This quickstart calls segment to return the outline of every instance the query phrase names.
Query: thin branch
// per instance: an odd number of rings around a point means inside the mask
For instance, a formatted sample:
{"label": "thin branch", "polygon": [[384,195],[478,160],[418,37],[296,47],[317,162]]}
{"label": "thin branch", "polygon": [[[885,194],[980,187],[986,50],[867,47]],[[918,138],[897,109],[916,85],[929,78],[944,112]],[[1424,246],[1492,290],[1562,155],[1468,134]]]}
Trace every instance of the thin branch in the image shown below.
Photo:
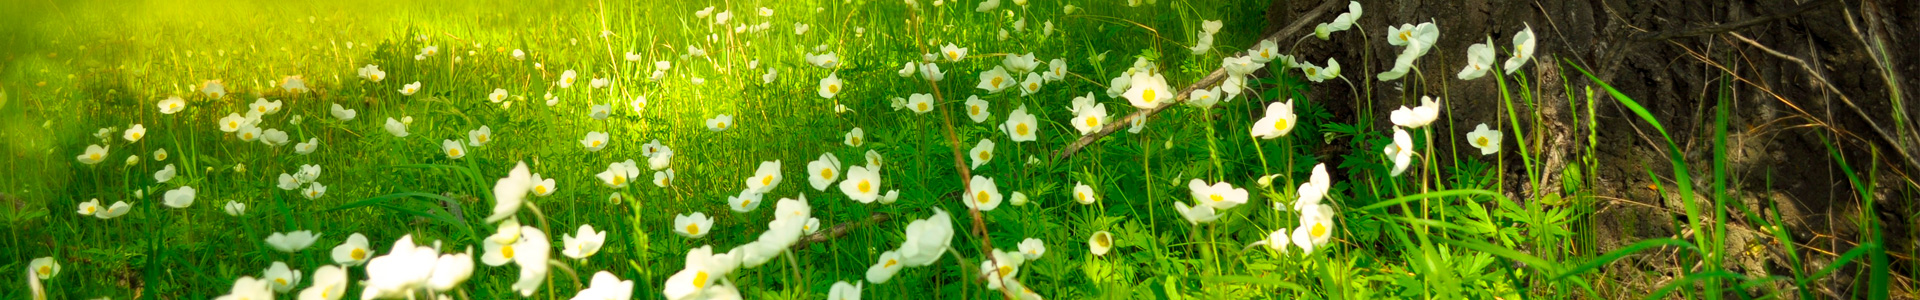
{"label": "thin branch", "polygon": [[1743,28],[1761,24],[1798,15],[1827,4],[1839,3],[1835,0],[1819,0],[1798,5],[1777,13],[1719,25],[1658,33],[1644,33],[1636,36],[1636,40],[1643,42],[1657,41],[1675,38],[1701,36],[1729,32]]}
{"label": "thin branch", "polygon": [[[1124,126],[1128,126],[1134,118],[1146,118],[1186,100],[1192,91],[1214,85],[1225,79],[1227,75],[1223,67],[1215,70],[1198,81],[1182,89],[1176,95],[1173,101],[1151,109],[1138,110],[1126,116],[1111,121],[1104,125],[1097,131],[1083,136],[1068,145],[1055,154],[1056,159],[1063,160],[1070,157],[1089,144],[1115,132]],[[1293,36],[1299,31],[1307,27],[1328,12],[1346,2],[1330,0],[1325,0],[1317,7],[1308,11],[1297,18],[1295,22],[1267,36],[1261,40],[1281,40],[1286,37]]]}
{"label": "thin branch", "polygon": [[867,225],[875,225],[886,222],[891,221],[891,216],[885,213],[878,212],[874,212],[864,221],[860,220],[848,221],[803,237],[796,243],[789,248],[794,249],[804,249],[810,244],[830,241],[846,235],[853,229],[858,226]]}

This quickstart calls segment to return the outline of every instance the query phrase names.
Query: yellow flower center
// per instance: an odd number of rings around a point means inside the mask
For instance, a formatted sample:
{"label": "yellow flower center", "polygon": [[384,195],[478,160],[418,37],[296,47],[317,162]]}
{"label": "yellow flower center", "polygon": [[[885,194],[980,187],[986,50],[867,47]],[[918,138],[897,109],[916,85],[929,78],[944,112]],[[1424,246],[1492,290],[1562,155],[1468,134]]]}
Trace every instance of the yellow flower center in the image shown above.
{"label": "yellow flower center", "polygon": [[1310,76],[1308,77],[1316,76],[1318,70],[1313,68],[1306,68],[1308,69],[1304,69],[1305,75]]}
{"label": "yellow flower center", "polygon": [[956,51],[948,51],[947,53],[950,58],[950,60],[955,60],[959,59],[959,53]]}
{"label": "yellow flower center", "polygon": [[1016,124],[1015,130],[1016,135],[1027,135],[1029,131],[1028,125],[1024,123]]}
{"label": "yellow flower center", "polygon": [[1028,89],[1031,90],[1036,90],[1039,88],[1039,84],[1037,83],[1029,83],[1029,85]]}
{"label": "yellow flower center", "polygon": [[769,176],[764,176],[761,182],[763,186],[769,186],[774,178],[772,175],[767,175]]}
{"label": "yellow flower center", "polygon": [[750,200],[742,199],[741,202],[740,207],[743,209],[747,208],[752,202],[752,200]]}
{"label": "yellow flower center", "polygon": [[1327,227],[1322,223],[1316,222],[1313,227],[1311,227],[1310,235],[1317,238],[1323,236],[1327,233]]}
{"label": "yellow flower center", "polygon": [[871,191],[871,185],[870,181],[866,180],[862,180],[857,186],[859,192],[863,193],[867,193]]}
{"label": "yellow flower center", "polygon": [[1076,194],[1075,192],[1076,200],[1078,201],[1082,201],[1082,202],[1086,201],[1087,197],[1086,193],[1082,192],[1077,192]]}
{"label": "yellow flower center", "polygon": [[548,190],[546,186],[535,186],[535,192],[539,194],[546,194]]}
{"label": "yellow flower center", "polygon": [[1148,89],[1144,89],[1142,93],[1142,101],[1148,103],[1152,103],[1157,100],[1156,95],[1156,91],[1150,88]]}
{"label": "yellow flower center", "polygon": [[97,206],[90,206],[86,208],[86,213],[84,214],[92,214],[97,210]]}
{"label": "yellow flower center", "polygon": [[351,251],[349,256],[354,260],[361,260],[365,259],[366,253],[364,249],[356,248]]}
{"label": "yellow flower center", "polygon": [[514,258],[515,253],[512,245],[506,245],[501,248],[502,257],[510,259]]}
{"label": "yellow flower center", "polygon": [[1013,270],[1011,266],[1005,265],[1001,265],[998,269],[999,274],[998,275],[1002,277],[1010,276]]}
{"label": "yellow flower center", "polygon": [[267,107],[265,106],[260,106],[258,109],[259,112],[264,113],[267,111]]}
{"label": "yellow flower center", "polygon": [[988,193],[984,191],[977,191],[975,197],[977,202],[981,204],[985,204],[989,202],[990,198]]}
{"label": "yellow flower center", "polygon": [[835,84],[837,85],[828,85],[827,90],[828,88],[828,92],[836,95],[839,89],[839,85]]}
{"label": "yellow flower center", "polygon": [[134,133],[129,136],[133,137],[131,138],[136,140],[142,138],[144,134],[140,133]]}
{"label": "yellow flower center", "polygon": [[706,284],[707,279],[710,275],[704,271],[698,271],[695,276],[692,283],[696,289],[702,289]]}
{"label": "yellow flower center", "polygon": [[835,178],[834,170],[829,168],[823,168],[820,172],[820,177],[824,179],[831,180]]}
{"label": "yellow flower center", "polygon": [[1486,147],[1489,143],[1489,139],[1483,136],[1482,137],[1478,137],[1475,141],[1476,144],[1482,147]]}
{"label": "yellow flower center", "polygon": [[1106,235],[1098,235],[1095,240],[1096,245],[1103,247],[1111,247],[1111,240],[1110,236]]}
{"label": "yellow flower center", "polygon": [[1405,41],[1409,41],[1412,33],[1409,29],[1408,31],[1402,31],[1398,34],[1397,38],[1404,42]]}
{"label": "yellow flower center", "polygon": [[860,138],[862,137],[854,136],[856,137],[851,137],[851,144],[856,145],[857,145],[861,144],[862,139]]}
{"label": "yellow flower center", "polygon": [[460,154],[458,149],[456,148],[451,148],[447,150],[447,154],[450,156],[459,156]]}
{"label": "yellow flower center", "polygon": [[1274,130],[1278,131],[1287,129],[1289,123],[1287,119],[1281,118],[1275,120],[1274,125]]}
{"label": "yellow flower center", "polygon": [[695,223],[689,223],[685,229],[689,235],[700,235],[700,230],[699,225]]}
{"label": "yellow flower center", "polygon": [[717,128],[723,129],[727,128],[727,123],[723,121],[721,122],[717,122],[716,125]]}
{"label": "yellow flower center", "polygon": [[991,156],[991,151],[980,151],[977,156],[981,161],[985,161],[990,160]]}
{"label": "yellow flower center", "polygon": [[895,265],[898,264],[897,260],[893,259],[889,259],[883,264],[882,268],[891,267]]}
{"label": "yellow flower center", "polygon": [[90,160],[94,160],[98,161],[103,159],[101,154],[95,153],[89,155]]}
{"label": "yellow flower center", "polygon": [[977,105],[970,105],[969,108],[969,114],[972,115],[979,115],[981,110]]}
{"label": "yellow flower center", "polygon": [[600,147],[602,143],[601,141],[596,140],[591,142],[591,147]]}
{"label": "yellow flower center", "polygon": [[489,141],[490,139],[490,135],[483,134],[478,136],[477,138],[480,143],[485,143]]}
{"label": "yellow flower center", "polygon": [[284,278],[276,278],[275,281],[277,285],[281,285],[283,286],[288,284],[287,280]]}
{"label": "yellow flower center", "polygon": [[1210,194],[1210,199],[1215,202],[1220,202],[1224,200],[1224,199],[1221,195],[1217,194],[1212,194],[1211,196]]}
{"label": "yellow flower center", "polygon": [[917,110],[923,111],[927,111],[930,110],[929,104],[924,102],[922,102],[917,104]]}
{"label": "yellow flower center", "polygon": [[180,105],[178,103],[174,103],[169,105],[169,109],[178,109]]}
{"label": "yellow flower center", "polygon": [[1003,82],[1005,78],[1001,77],[995,77],[990,80],[990,87],[993,88],[999,88],[1001,83]]}
{"label": "yellow flower center", "polygon": [[43,276],[50,276],[52,271],[52,269],[50,265],[43,265],[38,269],[38,273],[40,273],[42,277]]}
{"label": "yellow flower center", "polygon": [[255,136],[251,133],[247,133],[243,135],[244,140],[245,139],[251,139]]}
{"label": "yellow flower center", "polygon": [[230,121],[229,120],[228,127],[232,128],[236,128],[240,125],[238,125],[237,121]]}
{"label": "yellow flower center", "polygon": [[1086,126],[1090,128],[1099,126],[1099,123],[1097,118],[1090,116],[1085,119],[1085,122]]}
{"label": "yellow flower center", "polygon": [[622,175],[617,175],[613,177],[613,184],[616,185],[624,184],[626,182],[626,178]]}

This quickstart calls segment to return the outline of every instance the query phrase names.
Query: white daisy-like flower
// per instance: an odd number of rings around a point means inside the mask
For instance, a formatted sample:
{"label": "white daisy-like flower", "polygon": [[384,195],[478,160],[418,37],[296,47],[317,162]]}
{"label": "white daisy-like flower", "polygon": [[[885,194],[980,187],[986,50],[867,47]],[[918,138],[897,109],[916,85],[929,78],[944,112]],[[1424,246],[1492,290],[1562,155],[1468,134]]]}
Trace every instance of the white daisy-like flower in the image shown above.
{"label": "white daisy-like flower", "polygon": [[969,96],[968,100],[964,103],[967,108],[967,112],[969,119],[976,123],[980,123],[984,122],[991,117],[990,103],[981,99],[977,96]]}

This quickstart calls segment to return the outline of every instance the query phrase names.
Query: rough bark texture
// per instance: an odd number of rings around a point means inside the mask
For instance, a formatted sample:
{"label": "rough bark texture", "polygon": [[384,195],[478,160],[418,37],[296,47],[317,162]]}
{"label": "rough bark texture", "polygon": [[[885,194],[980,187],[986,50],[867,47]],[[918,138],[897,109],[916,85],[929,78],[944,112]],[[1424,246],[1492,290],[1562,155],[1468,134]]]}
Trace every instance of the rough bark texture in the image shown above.
{"label": "rough bark texture", "polygon": [[[1692,168],[1697,200],[1710,193],[1714,114],[1718,97],[1729,97],[1728,163],[1730,224],[1726,267],[1752,275],[1789,275],[1783,248],[1756,233],[1735,204],[1759,211],[1778,206],[1809,269],[1822,269],[1838,254],[1857,246],[1862,199],[1851,193],[1838,162],[1828,155],[1828,139],[1857,170],[1877,166],[1876,205],[1898,276],[1913,271],[1915,213],[1912,156],[1919,148],[1911,121],[1895,121],[1920,115],[1913,105],[1895,103],[1893,93],[1920,91],[1920,60],[1912,50],[1919,46],[1920,1],[1870,0],[1814,1],[1725,0],[1719,1],[1529,0],[1361,1],[1366,10],[1356,29],[1338,33],[1329,41],[1309,40],[1292,52],[1302,59],[1319,63],[1332,56],[1346,66],[1344,74],[1355,82],[1371,103],[1332,100],[1327,105],[1341,123],[1369,117],[1376,124],[1388,124],[1387,111],[1402,105],[1416,105],[1421,95],[1444,97],[1447,111],[1437,130],[1439,156],[1481,157],[1458,138],[1482,122],[1492,126],[1508,124],[1493,77],[1461,82],[1454,75],[1465,63],[1465,48],[1491,38],[1505,60],[1513,35],[1529,24],[1540,41],[1534,61],[1522,73],[1542,84],[1531,86],[1538,104],[1515,107],[1528,131],[1522,146],[1508,129],[1505,192],[1524,202],[1561,193],[1563,169],[1597,159],[1598,173],[1586,176],[1594,205],[1585,233],[1598,251],[1608,251],[1645,238],[1690,237],[1675,189],[1656,189],[1648,171],[1652,167],[1661,187],[1675,185],[1658,132],[1599,90],[1593,108],[1599,125],[1590,127],[1586,96],[1591,83],[1565,61],[1589,69],[1652,112],[1680,147]],[[1418,63],[1424,74],[1390,82],[1372,80],[1373,75],[1389,67],[1400,48],[1385,43],[1386,27],[1429,20],[1441,27],[1440,43]],[[1620,276],[1629,286],[1599,286],[1603,298],[1634,297],[1681,274],[1671,252],[1636,256],[1611,265],[1606,273]],[[1821,282],[1815,294],[1842,298],[1859,294],[1866,279],[1841,272]],[[1537,154],[1545,166],[1543,190],[1532,190],[1515,147],[1523,146]],[[1320,1],[1274,1],[1267,24],[1285,24]],[[1355,99],[1355,90],[1339,84],[1314,85],[1315,99]],[[1875,62],[1880,48],[1866,47],[1870,43],[1884,44],[1886,68]],[[1911,288],[1894,288],[1895,297],[1912,297]],[[1787,58],[1806,61],[1807,69]],[[1534,111],[1544,118],[1534,125]],[[1584,157],[1591,143],[1594,157]]]}

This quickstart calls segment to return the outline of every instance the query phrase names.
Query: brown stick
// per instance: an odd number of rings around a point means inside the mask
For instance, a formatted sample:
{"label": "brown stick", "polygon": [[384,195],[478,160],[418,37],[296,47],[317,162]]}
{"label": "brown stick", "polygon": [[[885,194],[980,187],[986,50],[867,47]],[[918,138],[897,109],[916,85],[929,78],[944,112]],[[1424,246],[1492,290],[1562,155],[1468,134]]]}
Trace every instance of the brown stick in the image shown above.
{"label": "brown stick", "polygon": [[806,248],[809,244],[814,243],[826,242],[847,235],[855,226],[870,225],[875,225],[886,222],[891,221],[891,216],[885,213],[877,212],[873,212],[865,221],[859,220],[848,221],[803,237],[789,249],[797,250]]}
{"label": "brown stick", "polygon": [[[1168,103],[1152,109],[1139,110],[1102,126],[1098,131],[1085,135],[1060,150],[1056,155],[1056,159],[1063,160],[1070,157],[1089,144],[1115,132],[1127,125],[1135,118],[1147,118],[1167,108],[1186,100],[1188,96],[1192,91],[1214,85],[1225,79],[1227,75],[1223,68],[1215,70],[1208,75],[1178,92],[1172,103]],[[1328,0],[1298,17],[1295,22],[1267,36],[1262,40],[1270,40],[1281,41],[1283,37],[1294,36],[1296,32],[1306,28],[1326,13],[1346,2],[1335,0]]]}

